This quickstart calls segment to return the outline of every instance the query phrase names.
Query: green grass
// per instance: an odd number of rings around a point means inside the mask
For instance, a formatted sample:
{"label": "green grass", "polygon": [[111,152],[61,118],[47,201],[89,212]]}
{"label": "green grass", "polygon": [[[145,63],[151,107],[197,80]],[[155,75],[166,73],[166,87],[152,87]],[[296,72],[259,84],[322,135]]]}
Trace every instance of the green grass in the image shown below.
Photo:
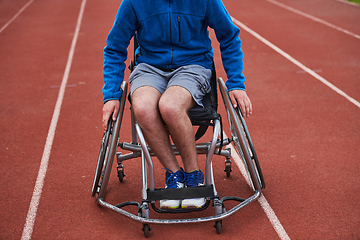
{"label": "green grass", "polygon": [[356,4],[360,5],[360,0],[347,0],[350,2],[356,3]]}

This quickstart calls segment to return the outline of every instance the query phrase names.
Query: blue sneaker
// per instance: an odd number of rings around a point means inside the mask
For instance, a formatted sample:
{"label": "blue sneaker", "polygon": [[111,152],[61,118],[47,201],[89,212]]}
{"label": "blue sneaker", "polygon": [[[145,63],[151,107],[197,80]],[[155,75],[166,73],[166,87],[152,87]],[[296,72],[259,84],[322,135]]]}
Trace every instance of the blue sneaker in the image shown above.
{"label": "blue sneaker", "polygon": [[[185,172],[181,169],[174,173],[171,170],[167,169],[165,176],[166,181],[166,185],[165,188],[167,189],[182,188],[184,187],[185,177]],[[181,205],[181,200],[170,200],[164,199],[166,200],[160,200],[160,209],[176,209],[180,207]]]}
{"label": "blue sneaker", "polygon": [[[204,184],[204,175],[202,171],[200,170],[198,171],[194,171],[189,173],[185,173],[185,187],[190,187],[203,186]],[[206,201],[205,202],[205,198],[194,198],[192,199],[184,199],[181,204],[182,208],[200,208],[205,205]]]}

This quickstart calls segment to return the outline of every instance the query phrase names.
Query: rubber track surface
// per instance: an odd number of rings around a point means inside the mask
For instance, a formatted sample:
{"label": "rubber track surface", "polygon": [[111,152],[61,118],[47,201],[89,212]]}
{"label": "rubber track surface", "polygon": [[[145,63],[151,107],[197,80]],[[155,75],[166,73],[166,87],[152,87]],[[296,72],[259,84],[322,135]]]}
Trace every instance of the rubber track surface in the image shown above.
{"label": "rubber track surface", "polygon": [[[246,120],[267,182],[264,196],[283,230],[277,232],[260,204],[256,202],[223,221],[223,233],[217,236],[212,222],[195,224],[165,225],[152,225],[151,239],[280,239],[343,239],[360,239],[360,179],[358,174],[360,170],[360,108],[313,77],[242,28],[241,35],[247,88],[254,107],[253,115]],[[0,239],[21,239],[48,133],[73,38],[82,0],[34,0],[15,18],[11,20],[29,1],[25,0],[2,0],[0,4],[0,29],[12,20],[0,33],[0,138],[1,174]],[[32,239],[137,239],[143,237],[142,225],[97,205],[90,194],[101,139],[102,79],[103,48],[120,2],[113,0],[103,1],[87,0],[52,146],[44,183],[31,235]],[[359,102],[360,98],[360,39],[289,10],[275,3],[280,3],[359,35],[360,7],[333,0],[280,0],[276,1],[224,0],[230,15]],[[106,200],[115,204],[128,200],[141,201],[140,160],[124,162],[126,175],[124,183],[120,184],[116,177],[115,165],[109,183]],[[223,158],[214,158],[216,184],[220,195],[248,195],[252,192],[234,162],[231,178],[225,178]],[[121,133],[122,141],[130,141],[130,127],[129,105],[127,105]],[[216,55],[215,60],[218,76],[225,77],[216,41],[211,31]],[[157,185],[163,186],[163,171],[155,159]],[[199,214],[188,214],[183,217],[201,216],[214,213],[211,208]],[[172,215],[159,216],[151,211],[150,216],[176,218],[183,216]],[[226,118],[222,105],[219,112]]]}

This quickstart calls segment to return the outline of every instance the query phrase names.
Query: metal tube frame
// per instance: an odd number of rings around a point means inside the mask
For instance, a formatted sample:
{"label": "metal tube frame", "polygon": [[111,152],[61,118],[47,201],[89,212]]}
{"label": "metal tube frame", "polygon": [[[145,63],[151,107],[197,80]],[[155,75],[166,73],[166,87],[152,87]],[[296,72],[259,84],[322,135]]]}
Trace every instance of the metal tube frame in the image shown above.
{"label": "metal tube frame", "polygon": [[[245,138],[240,130],[237,135],[241,137],[241,146],[245,154],[245,160],[249,167],[249,175],[250,180],[254,186],[254,193],[246,199],[242,199],[236,206],[225,212],[222,211],[223,202],[219,199],[215,188],[212,165],[212,159],[214,154],[230,157],[230,150],[225,149],[220,151],[220,143],[218,139],[220,128],[220,123],[218,119],[214,120],[213,133],[213,137],[211,143],[197,144],[196,148],[198,153],[207,155],[206,161],[205,172],[206,185],[213,185],[214,193],[214,199],[215,216],[185,219],[153,219],[149,218],[149,204],[147,201],[147,187],[151,190],[155,190],[154,171],[154,167],[151,158],[152,152],[147,146],[140,127],[136,123],[132,115],[132,127],[137,133],[132,135],[132,144],[124,143],[119,144],[116,141],[115,146],[119,146],[123,149],[133,151],[133,153],[123,155],[117,153],[117,160],[121,162],[136,157],[141,153],[142,169],[142,183],[143,187],[142,192],[143,201],[139,211],[141,210],[141,214],[136,215],[104,201],[105,189],[109,180],[110,171],[112,163],[105,174],[103,183],[105,186],[100,191],[97,201],[99,205],[106,207],[131,219],[144,224],[150,224],[148,223],[159,224],[192,223],[198,222],[215,221],[219,221],[231,215],[257,199],[261,194],[261,187],[252,163],[249,151],[245,145]],[[235,114],[228,96],[223,96],[224,104],[231,110],[228,110],[229,114]],[[233,139],[226,139],[222,142],[224,146],[230,144]],[[219,81],[222,95],[225,89],[221,84],[221,78]],[[115,135],[115,140],[118,141],[118,131]],[[140,146],[137,142],[136,135],[139,138]],[[228,199],[240,199],[235,197],[228,197]],[[239,129],[239,123],[234,123]],[[173,151],[177,152],[175,146]],[[149,179],[147,179],[147,172],[149,175]],[[127,205],[126,203],[117,206]],[[110,153],[114,150],[111,148]]]}

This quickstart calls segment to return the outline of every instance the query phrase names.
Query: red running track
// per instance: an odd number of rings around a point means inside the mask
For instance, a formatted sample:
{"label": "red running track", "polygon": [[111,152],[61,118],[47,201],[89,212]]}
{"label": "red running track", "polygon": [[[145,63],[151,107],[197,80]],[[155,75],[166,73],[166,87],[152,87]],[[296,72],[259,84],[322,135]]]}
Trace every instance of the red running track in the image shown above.
{"label": "red running track", "polygon": [[[360,110],[356,103],[360,102],[360,38],[360,8],[335,0],[259,0],[225,0],[224,2],[233,18],[243,24],[311,70],[355,100],[351,102],[242,28],[241,35],[248,92],[254,106],[254,112],[247,122],[265,177],[267,187],[260,202],[255,202],[224,220],[223,233],[218,236],[210,223],[170,225],[152,225],[151,239],[213,239],[360,239],[359,176]],[[104,2],[89,0],[18,1],[4,0],[0,2],[0,87],[1,174],[0,239],[22,239],[25,226],[29,227],[31,239],[135,239],[143,237],[142,225],[97,205],[90,194],[101,137],[102,79],[103,48],[120,2],[111,0]],[[114,203],[130,200],[140,201],[140,174],[139,161],[125,162],[125,181],[121,186],[114,174],[110,180],[107,200]],[[67,80],[58,121],[53,129],[55,134],[49,153],[48,163],[37,210],[31,217],[33,226],[27,217],[45,147],[54,111],[63,79]],[[225,179],[222,159],[215,158],[214,163],[218,191],[222,196],[249,194],[249,187],[235,165],[230,179]],[[85,4],[73,57],[69,63],[69,55],[82,3]],[[216,61],[218,76],[225,77],[217,49]],[[129,130],[125,126],[122,131],[123,141],[130,141]],[[156,173],[159,183],[163,178],[163,172],[156,163]],[[324,22],[349,31],[352,35],[324,24]],[[128,105],[123,125],[129,126]],[[264,198],[272,208],[264,210]],[[64,76],[66,66],[71,67],[68,77]],[[219,111],[225,117],[224,108]]]}

